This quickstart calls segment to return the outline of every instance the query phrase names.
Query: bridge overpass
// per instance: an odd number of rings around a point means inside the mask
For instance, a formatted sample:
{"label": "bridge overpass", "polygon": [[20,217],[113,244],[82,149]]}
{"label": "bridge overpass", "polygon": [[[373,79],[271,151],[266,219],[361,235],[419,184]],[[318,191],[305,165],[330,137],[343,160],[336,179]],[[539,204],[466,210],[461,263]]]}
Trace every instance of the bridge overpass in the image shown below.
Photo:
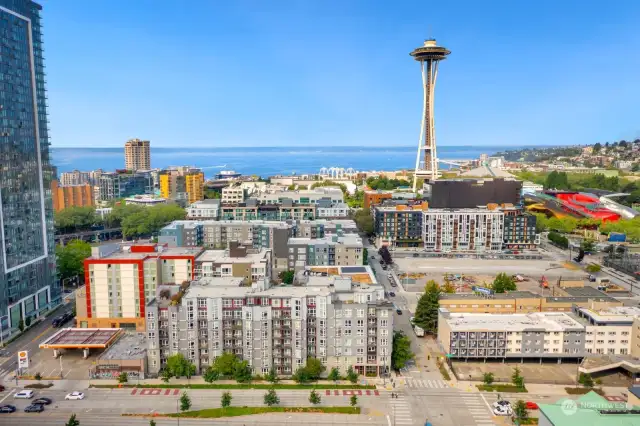
{"label": "bridge overpass", "polygon": [[113,239],[122,239],[122,227],[113,228],[98,230],[91,230],[72,233],[64,234],[55,234],[55,242],[62,245],[72,240],[80,240],[88,242],[105,241]]}

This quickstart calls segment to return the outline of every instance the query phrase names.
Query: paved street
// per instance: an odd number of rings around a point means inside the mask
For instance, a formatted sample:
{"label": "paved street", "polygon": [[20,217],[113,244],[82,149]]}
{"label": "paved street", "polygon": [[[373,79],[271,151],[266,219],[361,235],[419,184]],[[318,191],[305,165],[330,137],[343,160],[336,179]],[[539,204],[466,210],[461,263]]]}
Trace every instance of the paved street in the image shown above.
{"label": "paved street", "polygon": [[[59,329],[53,328],[51,324],[54,319],[64,313],[72,311],[72,305],[69,304],[60,308],[53,314],[48,317],[42,322],[27,331],[17,339],[0,350],[0,380],[6,376],[13,376],[17,368],[17,352],[21,350],[28,350],[31,356],[40,351],[38,347],[42,340],[51,335]],[[68,326],[73,326],[73,321],[69,321]]]}

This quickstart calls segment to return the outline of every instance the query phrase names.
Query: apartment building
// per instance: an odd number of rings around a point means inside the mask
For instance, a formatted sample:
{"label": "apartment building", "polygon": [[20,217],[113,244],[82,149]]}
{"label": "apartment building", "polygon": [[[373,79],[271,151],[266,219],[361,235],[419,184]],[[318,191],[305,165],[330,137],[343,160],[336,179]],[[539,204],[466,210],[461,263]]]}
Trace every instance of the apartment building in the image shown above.
{"label": "apartment building", "polygon": [[175,221],[161,229],[158,239],[159,243],[168,245],[170,247],[201,247],[204,243],[204,229],[201,223],[193,221]]}
{"label": "apartment building", "polygon": [[162,197],[173,200],[180,203],[191,204],[204,199],[204,174],[200,169],[187,167],[179,167],[160,171],[158,176],[160,192]]}
{"label": "apartment building", "polygon": [[625,306],[607,307],[601,308],[597,306],[589,307],[579,307],[575,306],[573,312],[586,328],[586,335],[585,350],[587,354],[602,355],[628,355],[632,353],[632,343],[634,322],[640,317],[640,308],[633,306]]}
{"label": "apartment building", "polygon": [[178,284],[191,281],[195,274],[195,259],[202,252],[202,248],[171,248],[161,244],[137,245],[115,244],[92,247],[92,256],[84,260],[85,284],[84,299],[76,298],[76,303],[84,304],[83,312],[87,312],[85,316],[76,315],[77,327],[104,328],[122,327],[144,331],[145,306],[147,302],[155,297],[156,289],[161,284]]}
{"label": "apartment building", "polygon": [[136,205],[148,207],[154,206],[160,204],[167,204],[167,199],[150,195],[144,194],[146,195],[138,195],[130,197],[124,199],[124,203],[127,205]]}
{"label": "apartment building", "polygon": [[98,184],[98,201],[106,201],[130,197],[137,195],[148,194],[153,194],[154,190],[153,176],[148,172],[136,172],[134,173],[122,172],[101,173]]}
{"label": "apartment building", "polygon": [[363,208],[367,209],[372,207],[383,202],[383,200],[392,199],[393,196],[392,191],[376,190],[364,190]]}
{"label": "apartment building", "polygon": [[428,209],[428,205],[425,201],[415,204],[406,204],[408,203],[385,205],[385,204],[374,206],[372,212],[374,219],[374,227],[379,246],[386,244],[401,247],[421,247],[423,244],[423,211]]}
{"label": "apartment building", "polygon": [[313,220],[301,220],[297,222],[295,236],[305,238],[321,238],[327,235],[339,235],[359,232],[356,224],[353,220],[345,219],[317,219]]}
{"label": "apartment building", "polygon": [[245,285],[271,278],[271,251],[267,249],[249,250],[247,247],[235,242],[230,244],[228,249],[222,250],[207,250],[203,252],[196,258],[195,275],[196,278],[214,277],[231,277],[242,278]]}
{"label": "apartment building", "polygon": [[206,199],[204,200],[198,201],[191,203],[187,209],[187,219],[206,220],[217,220],[220,218],[221,210],[221,199]]}
{"label": "apartment building", "polygon": [[89,172],[83,172],[76,169],[71,172],[64,172],[60,174],[60,183],[62,186],[75,185],[80,185],[92,183],[91,177]]}
{"label": "apartment building", "polygon": [[274,220],[278,221],[292,219],[296,220],[311,219],[316,219],[316,204],[295,204],[291,199],[284,199],[280,204],[261,204],[257,199],[247,199],[244,203],[222,204],[221,213],[221,219],[228,220]]}
{"label": "apartment building", "polygon": [[239,203],[245,201],[245,194],[244,189],[240,186],[229,186],[223,188],[221,192],[221,201],[226,204],[227,203]]}
{"label": "apartment building", "polygon": [[[337,275],[321,276],[302,270],[298,277],[298,286],[270,287],[268,282],[257,282],[250,287],[242,286],[242,279],[233,277],[205,278],[192,282],[175,305],[168,299],[158,296],[148,304],[145,311],[148,342],[148,363],[151,375],[157,375],[166,364],[167,358],[175,353],[181,353],[196,365],[197,372],[201,372],[217,357],[228,351],[247,361],[255,374],[265,374],[274,366],[278,374],[289,375],[305,364],[308,357],[317,357],[329,370],[335,366],[344,372],[352,365],[360,374],[378,374],[389,370],[393,335],[393,306],[384,297],[384,289],[376,282],[370,268],[360,266],[357,271],[341,272]],[[173,293],[179,290],[174,286],[170,286]]]}
{"label": "apartment building", "polygon": [[345,218],[349,216],[350,207],[346,203],[340,202],[332,202],[328,200],[320,200],[317,204],[316,212],[318,218]]}
{"label": "apartment building", "polygon": [[361,238],[356,234],[341,235],[343,236],[331,235],[320,238],[290,238],[288,242],[288,269],[297,270],[303,269],[308,266],[332,266],[363,265],[363,243]]}
{"label": "apartment building", "polygon": [[524,314],[499,315],[487,314],[452,313],[440,307],[438,317],[438,341],[442,348],[450,357],[458,359],[499,358],[499,359],[552,358],[560,360],[564,358],[583,358],[586,353],[585,347],[586,333],[585,327],[571,313],[557,312],[540,312]]}
{"label": "apartment building", "polygon": [[344,203],[344,196],[341,189],[337,187],[319,187],[309,190],[279,191],[275,191],[267,193],[262,193],[257,196],[257,199],[261,202],[267,204],[277,204],[282,203],[286,200],[290,200],[295,204],[316,204],[322,200],[332,203]]}
{"label": "apartment building", "polygon": [[536,231],[536,216],[526,213],[519,209],[514,208],[512,209],[504,209],[504,222],[503,247],[507,249],[534,249],[540,245],[540,236]]}
{"label": "apartment building", "polygon": [[125,143],[125,168],[130,171],[147,170],[151,169],[150,154],[150,141],[144,141],[137,139],[131,139]]}
{"label": "apartment building", "polygon": [[501,210],[479,209],[423,209],[422,230],[425,251],[440,252],[462,251],[473,252],[490,252],[501,251],[504,237],[504,214]]}
{"label": "apartment building", "polygon": [[54,180],[51,183],[51,188],[54,211],[59,211],[71,207],[91,207],[95,206],[93,192],[93,188],[88,184],[64,185],[60,185],[58,181]]}

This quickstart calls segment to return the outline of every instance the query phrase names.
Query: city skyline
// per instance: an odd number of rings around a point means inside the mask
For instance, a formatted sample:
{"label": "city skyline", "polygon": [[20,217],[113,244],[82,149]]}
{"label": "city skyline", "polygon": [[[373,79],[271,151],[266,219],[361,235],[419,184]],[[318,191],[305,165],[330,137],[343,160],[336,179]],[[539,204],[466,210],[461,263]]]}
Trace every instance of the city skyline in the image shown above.
{"label": "city skyline", "polygon": [[[80,8],[71,3],[46,1],[43,20],[50,29],[46,38],[53,146],[120,146],[132,136],[150,140],[154,147],[184,146],[415,145],[422,94],[417,67],[407,53],[430,35],[456,53],[447,63],[447,72],[442,76],[436,116],[439,145],[560,145],[635,138],[640,135],[635,119],[640,85],[633,71],[639,59],[627,53],[639,50],[640,38],[632,29],[640,8],[630,2],[593,8],[573,2],[515,5],[503,1],[488,4],[429,5],[413,2],[374,8],[363,2],[335,3],[231,4],[196,2],[189,7],[177,3],[140,1],[132,4],[97,1]],[[80,51],[83,61],[69,60]]]}

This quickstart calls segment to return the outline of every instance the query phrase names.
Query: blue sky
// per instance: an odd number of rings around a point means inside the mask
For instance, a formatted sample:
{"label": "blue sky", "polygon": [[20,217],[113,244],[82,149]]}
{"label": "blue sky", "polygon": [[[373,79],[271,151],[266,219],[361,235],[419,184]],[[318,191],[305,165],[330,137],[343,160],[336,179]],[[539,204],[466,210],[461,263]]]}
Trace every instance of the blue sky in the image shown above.
{"label": "blue sky", "polygon": [[430,34],[453,52],[441,65],[436,92],[436,126],[439,145],[527,145],[592,143],[640,137],[640,36],[640,2],[628,0],[607,2],[585,1],[403,1],[315,0],[294,1],[190,0],[43,0],[43,25],[52,145],[85,147],[120,146],[131,136],[151,140],[153,147],[282,145],[303,146],[353,145],[398,146],[417,145],[422,97],[419,67],[408,54]]}

